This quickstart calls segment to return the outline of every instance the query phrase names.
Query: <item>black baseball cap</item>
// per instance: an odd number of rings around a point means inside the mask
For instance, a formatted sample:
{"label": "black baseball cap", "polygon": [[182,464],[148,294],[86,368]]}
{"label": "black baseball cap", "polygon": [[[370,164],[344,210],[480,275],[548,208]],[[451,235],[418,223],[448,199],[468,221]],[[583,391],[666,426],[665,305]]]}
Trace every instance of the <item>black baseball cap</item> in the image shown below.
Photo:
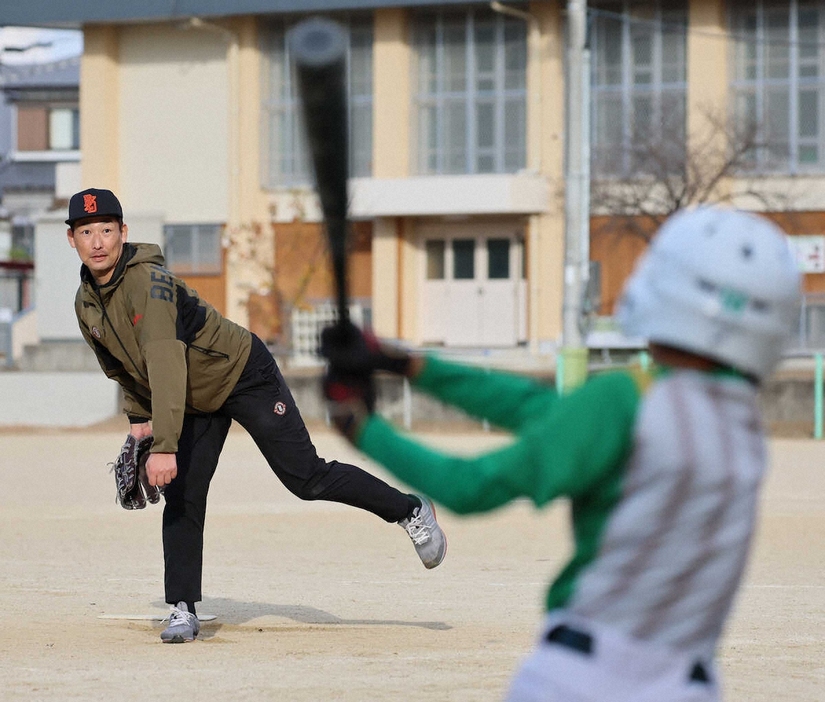
{"label": "black baseball cap", "polygon": [[121,204],[115,195],[110,190],[90,188],[72,195],[69,204],[69,215],[66,224],[72,227],[77,220],[92,217],[103,217],[110,216],[122,221],[123,215]]}

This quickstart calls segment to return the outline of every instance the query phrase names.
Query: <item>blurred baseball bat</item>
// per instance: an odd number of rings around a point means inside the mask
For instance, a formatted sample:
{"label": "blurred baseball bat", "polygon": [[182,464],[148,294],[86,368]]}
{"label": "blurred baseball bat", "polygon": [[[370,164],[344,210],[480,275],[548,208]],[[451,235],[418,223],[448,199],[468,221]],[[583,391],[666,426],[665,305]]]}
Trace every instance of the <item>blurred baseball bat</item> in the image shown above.
{"label": "blurred baseball bat", "polygon": [[314,18],[299,23],[292,29],[289,39],[289,48],[294,64],[306,135],[325,224],[336,293],[336,301],[339,323],[344,323],[348,318],[347,271],[348,197],[347,186],[349,159],[346,69],[347,35],[339,25],[329,20]]}

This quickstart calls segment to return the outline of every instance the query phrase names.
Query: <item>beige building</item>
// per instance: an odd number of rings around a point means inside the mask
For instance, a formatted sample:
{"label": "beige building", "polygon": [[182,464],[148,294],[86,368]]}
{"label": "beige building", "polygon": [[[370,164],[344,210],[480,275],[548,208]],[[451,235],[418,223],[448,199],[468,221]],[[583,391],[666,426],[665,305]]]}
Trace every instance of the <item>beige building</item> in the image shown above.
{"label": "beige building", "polygon": [[[523,18],[498,13],[479,3],[420,14],[416,8],[387,8],[333,15],[349,28],[353,141],[352,217],[368,224],[372,263],[353,284],[354,294],[368,306],[377,333],[418,343],[509,346],[532,339],[556,339],[560,323],[563,220],[551,187],[562,176],[562,77],[559,4],[540,2],[522,5]],[[281,292],[289,308],[315,302],[329,292],[322,289],[303,299],[288,299],[297,285],[285,279],[270,280],[280,247],[301,224],[318,221],[319,214],[304,162],[284,40],[286,29],[301,16],[250,16],[177,22],[86,25],[81,81],[83,184],[112,187],[130,210],[159,210],[183,249],[188,235],[195,249],[202,232],[186,233],[186,227],[219,228],[224,244],[232,240],[224,258],[212,252],[213,272],[224,272],[217,280],[197,280],[217,298],[231,318],[248,323],[250,294],[257,301],[271,289]],[[425,42],[434,81],[458,80],[457,91],[445,85],[421,95]],[[189,274],[207,278],[209,261],[194,261]],[[464,132],[461,148],[449,146],[450,129]],[[434,141],[428,157],[420,146],[423,137]],[[279,277],[306,276],[308,271],[291,269]],[[470,51],[480,65],[465,66]],[[475,122],[476,135],[467,133],[467,122]],[[268,250],[270,232],[275,234],[274,251]],[[312,256],[318,237],[305,253]],[[433,113],[429,124],[418,117]]]}
{"label": "beige building", "polygon": [[[500,2],[315,2],[348,29],[352,215],[355,220],[352,293],[379,334],[415,343],[463,347],[524,347],[551,352],[561,340],[564,284],[565,1]],[[248,14],[197,15],[198,2],[187,3],[194,16],[151,16],[149,1],[103,10],[92,1],[0,9],[0,22],[26,24],[72,23],[84,30],[80,99],[83,186],[109,187],[119,194],[128,213],[156,214],[163,220],[167,262],[231,317],[276,342],[285,335],[290,314],[330,298],[317,205],[305,159],[285,37],[291,25],[305,17],[301,1],[247,2]],[[593,199],[591,253],[601,290],[602,313],[609,313],[623,281],[644,244],[645,214],[666,212],[673,204],[673,183],[698,162],[711,173],[705,199],[726,199],[779,216],[805,251],[815,250],[825,230],[821,210],[825,156],[825,51],[825,1],[706,0],[660,1],[599,0],[588,4],[591,63],[592,176],[604,193],[622,193],[632,182],[650,182],[645,201]],[[712,164],[732,144],[728,126],[748,124],[757,136],[730,169]],[[810,269],[808,290],[825,290],[818,271]],[[640,161],[640,143],[660,150]],[[653,167],[654,156],[668,165],[663,175]]]}

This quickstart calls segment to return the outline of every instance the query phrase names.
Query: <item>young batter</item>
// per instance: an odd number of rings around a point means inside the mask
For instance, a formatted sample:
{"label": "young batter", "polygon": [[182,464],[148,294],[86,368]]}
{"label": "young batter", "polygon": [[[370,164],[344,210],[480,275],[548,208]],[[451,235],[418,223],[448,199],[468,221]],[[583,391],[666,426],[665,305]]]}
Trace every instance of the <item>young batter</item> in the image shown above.
{"label": "young batter", "polygon": [[67,238],[83,262],[75,306],[82,335],[94,351],[104,372],[122,386],[132,437],[154,436],[146,469],[150,484],[164,487],[163,537],[166,602],[172,605],[169,624],[160,636],[164,642],[192,641],[200,631],[194,604],[201,600],[203,534],[209,486],[232,420],[238,421],[253,438],[275,474],[290,491],[302,499],[335,501],[361,508],[405,528],[426,568],[433,568],[443,560],[447,545],[428,500],[402,493],[354,465],[320,459],[283,376],[263,342],[247,330],[225,318],[180,279],[165,269],[159,246],[129,243],[120,203],[110,190],[88,189],[70,199]]}
{"label": "young batter", "polygon": [[[335,424],[363,451],[406,482],[458,514],[484,512],[526,496],[539,508],[562,495],[570,499],[575,552],[548,590],[545,616],[533,650],[512,682],[510,701],[688,702],[718,700],[721,691],[714,653],[743,573],[754,528],[759,488],[766,468],[766,452],[757,396],[759,383],[772,372],[790,332],[800,297],[800,278],[781,231],[766,220],[743,212],[703,208],[677,214],[665,223],[627,285],[617,314],[627,334],[648,338],[655,365],[650,371],[620,370],[596,375],[564,398],[549,387],[529,379],[391,350],[351,327],[346,333],[333,329],[324,332],[324,351],[329,359]],[[498,450],[470,458],[445,455],[420,445],[362,406],[355,379],[376,369],[406,373],[418,389],[514,433],[512,444]]]}

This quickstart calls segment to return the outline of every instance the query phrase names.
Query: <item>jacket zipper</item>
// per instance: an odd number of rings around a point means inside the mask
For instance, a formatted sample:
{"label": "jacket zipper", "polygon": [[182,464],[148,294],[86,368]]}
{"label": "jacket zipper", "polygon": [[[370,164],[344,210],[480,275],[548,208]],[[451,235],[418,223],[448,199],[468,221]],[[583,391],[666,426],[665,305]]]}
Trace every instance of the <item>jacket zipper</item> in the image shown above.
{"label": "jacket zipper", "polygon": [[190,348],[191,348],[208,356],[222,358],[228,361],[230,357],[228,354],[211,349],[207,349],[190,343]]}
{"label": "jacket zipper", "polygon": [[124,353],[129,360],[135,370],[148,384],[150,379],[142,372],[127,350],[123,342],[119,336],[107,313],[106,306],[101,295],[99,288],[96,288],[95,291],[101,304],[104,321],[108,321],[111,330]]}

